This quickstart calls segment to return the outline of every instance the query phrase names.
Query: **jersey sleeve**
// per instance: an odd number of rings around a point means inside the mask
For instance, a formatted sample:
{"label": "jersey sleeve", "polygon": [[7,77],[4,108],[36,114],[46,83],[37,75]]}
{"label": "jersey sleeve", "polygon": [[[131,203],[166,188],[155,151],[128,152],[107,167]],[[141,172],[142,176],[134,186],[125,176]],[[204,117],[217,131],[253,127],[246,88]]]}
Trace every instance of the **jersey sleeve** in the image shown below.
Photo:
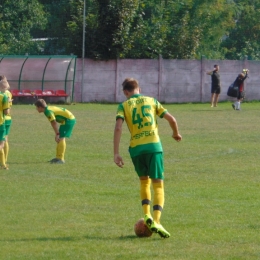
{"label": "jersey sleeve", "polygon": [[155,99],[157,115],[161,118],[163,118],[165,113],[167,112],[167,109],[166,109],[162,106],[160,102],[159,102]]}
{"label": "jersey sleeve", "polygon": [[3,105],[3,110],[11,108],[10,107],[10,105],[8,96],[5,94],[4,95],[2,103]]}
{"label": "jersey sleeve", "polygon": [[124,120],[125,118],[124,108],[122,103],[120,104],[119,105],[117,110],[116,119],[120,118]]}
{"label": "jersey sleeve", "polygon": [[49,110],[45,110],[44,113],[46,117],[47,117],[50,122],[56,120],[56,118],[53,112]]}

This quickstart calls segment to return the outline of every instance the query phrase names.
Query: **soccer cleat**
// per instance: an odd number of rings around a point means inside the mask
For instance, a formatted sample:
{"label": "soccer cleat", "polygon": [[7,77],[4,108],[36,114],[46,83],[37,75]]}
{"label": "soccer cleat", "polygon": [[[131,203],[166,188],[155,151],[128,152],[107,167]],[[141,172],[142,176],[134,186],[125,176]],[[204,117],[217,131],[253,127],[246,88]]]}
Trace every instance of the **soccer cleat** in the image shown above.
{"label": "soccer cleat", "polygon": [[2,164],[1,169],[5,170],[9,170],[9,169],[8,165],[3,166]]}
{"label": "soccer cleat", "polygon": [[144,217],[144,221],[147,227],[151,230],[151,226],[153,222],[153,218],[149,215],[146,214]]}
{"label": "soccer cleat", "polygon": [[151,226],[151,228],[152,232],[157,233],[162,237],[160,238],[168,238],[170,237],[170,233],[164,229],[164,227],[160,224],[159,224],[154,221],[153,222]]}
{"label": "soccer cleat", "polygon": [[235,106],[236,105],[232,104],[232,107],[235,111]]}
{"label": "soccer cleat", "polygon": [[64,160],[58,159],[50,163],[55,164],[63,164],[66,162]]}

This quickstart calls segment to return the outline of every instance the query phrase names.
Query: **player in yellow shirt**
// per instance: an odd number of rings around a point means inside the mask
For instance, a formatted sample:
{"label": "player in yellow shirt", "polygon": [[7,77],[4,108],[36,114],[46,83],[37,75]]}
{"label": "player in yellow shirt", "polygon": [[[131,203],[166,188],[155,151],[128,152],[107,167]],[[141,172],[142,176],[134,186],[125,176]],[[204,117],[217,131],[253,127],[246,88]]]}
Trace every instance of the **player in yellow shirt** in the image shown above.
{"label": "player in yellow shirt", "polygon": [[10,106],[8,97],[5,93],[5,92],[9,87],[9,85],[5,77],[0,80],[0,125],[0,159],[1,169],[5,169],[8,170],[8,166],[6,164],[6,160],[4,148],[5,144],[6,129],[5,126],[5,116],[10,113],[10,109],[9,108]]}
{"label": "player in yellow shirt", "polygon": [[[5,127],[6,132],[4,148],[5,158],[7,164],[7,161],[9,153],[9,145],[8,138],[10,131],[11,126],[12,124],[12,120],[10,112],[6,115],[5,116]],[[6,94],[9,100],[9,106],[11,110],[12,102],[12,95],[10,91],[9,90],[10,87],[8,83],[8,89],[6,89],[4,93]],[[5,79],[7,82],[7,78],[4,76],[0,76],[0,80]]]}
{"label": "player in yellow shirt", "polygon": [[[68,110],[67,109],[55,106],[47,106],[46,102],[42,99],[38,99],[35,103],[36,108],[39,113],[44,113],[50,122],[53,129],[55,133],[55,141],[57,142],[56,153],[56,157],[49,161],[50,163],[61,164],[65,163],[64,156],[65,156],[66,144],[65,137],[69,138],[71,136],[76,120],[73,114]],[[58,124],[59,122],[60,126]]]}
{"label": "player in yellow shirt", "polygon": [[[173,132],[172,137],[177,141],[181,141],[182,137],[179,133],[176,119],[154,98],[141,95],[138,81],[133,78],[126,78],[122,84],[125,97],[126,96],[127,100],[119,105],[117,110],[116,121],[114,132],[114,161],[118,167],[123,167],[124,163],[119,151],[119,147],[122,131],[122,124],[125,120],[131,135],[129,150],[132,161],[140,180],[140,193],[145,223],[152,232],[157,233],[163,238],[166,238],[170,237],[170,233],[160,224],[160,219],[164,204],[164,172],[163,151],[158,132],[158,126],[156,117],[158,116],[167,120]],[[150,211],[151,195],[151,181],[154,193],[153,206],[153,218]]]}
{"label": "player in yellow shirt", "polygon": [[11,108],[13,104],[13,96],[11,92],[7,89],[5,92],[6,96],[7,94],[10,109],[9,108],[9,112],[5,117],[5,129],[6,133],[5,140],[5,144],[4,148],[5,156],[6,164],[7,162],[7,161],[9,153],[9,138],[8,138],[10,131],[12,123],[12,119],[10,111]]}
{"label": "player in yellow shirt", "polygon": [[[9,147],[8,136],[10,132],[10,129],[12,124],[12,120],[10,110],[9,109],[9,113],[6,115],[5,116],[5,143],[4,145],[5,161],[7,165],[7,161],[9,152]],[[7,86],[8,87],[4,93],[7,95],[9,102],[9,106],[11,110],[12,105],[13,97],[12,93],[9,91],[10,87],[8,83]],[[3,74],[1,77],[0,75],[0,80],[6,80],[8,82],[6,77]]]}

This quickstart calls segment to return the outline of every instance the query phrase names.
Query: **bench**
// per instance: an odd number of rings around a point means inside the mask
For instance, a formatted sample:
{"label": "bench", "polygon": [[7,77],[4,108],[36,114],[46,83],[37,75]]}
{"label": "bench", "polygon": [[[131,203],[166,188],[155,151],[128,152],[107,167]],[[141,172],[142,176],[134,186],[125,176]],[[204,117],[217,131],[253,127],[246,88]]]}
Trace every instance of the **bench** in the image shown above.
{"label": "bench", "polygon": [[65,100],[67,103],[69,96],[64,90],[55,90],[57,91],[51,90],[36,90],[22,89],[24,90],[11,89],[10,91],[12,94],[13,98],[17,97],[18,98],[27,98],[32,97],[38,99],[38,98],[51,97],[65,97]]}

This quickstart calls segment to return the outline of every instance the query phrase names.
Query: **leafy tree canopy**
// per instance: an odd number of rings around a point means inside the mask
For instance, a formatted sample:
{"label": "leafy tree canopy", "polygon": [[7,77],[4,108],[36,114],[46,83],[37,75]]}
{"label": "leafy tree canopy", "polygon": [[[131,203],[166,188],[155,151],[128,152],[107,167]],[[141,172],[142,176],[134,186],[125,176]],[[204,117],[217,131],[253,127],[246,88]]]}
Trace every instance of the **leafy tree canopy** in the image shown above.
{"label": "leafy tree canopy", "polygon": [[32,41],[32,37],[30,33],[33,28],[44,28],[47,21],[43,10],[43,6],[36,0],[22,0],[16,1],[10,0],[0,1],[0,54],[23,54],[32,52],[35,53],[41,53],[41,43],[36,41]]}
{"label": "leafy tree canopy", "polygon": [[[260,27],[259,23],[260,13],[260,0],[220,0],[216,1],[208,0],[85,0],[86,5],[85,28],[85,57],[97,59],[134,58],[156,58],[161,54],[163,58],[180,59],[197,59],[204,55],[208,58],[215,59],[242,59],[246,55],[251,59],[260,59]],[[4,4],[0,4],[0,53],[7,54],[23,54],[27,52],[31,54],[68,54],[73,53],[81,57],[82,53],[83,15],[84,0],[5,0]],[[46,41],[32,41],[32,38],[44,38]]]}

